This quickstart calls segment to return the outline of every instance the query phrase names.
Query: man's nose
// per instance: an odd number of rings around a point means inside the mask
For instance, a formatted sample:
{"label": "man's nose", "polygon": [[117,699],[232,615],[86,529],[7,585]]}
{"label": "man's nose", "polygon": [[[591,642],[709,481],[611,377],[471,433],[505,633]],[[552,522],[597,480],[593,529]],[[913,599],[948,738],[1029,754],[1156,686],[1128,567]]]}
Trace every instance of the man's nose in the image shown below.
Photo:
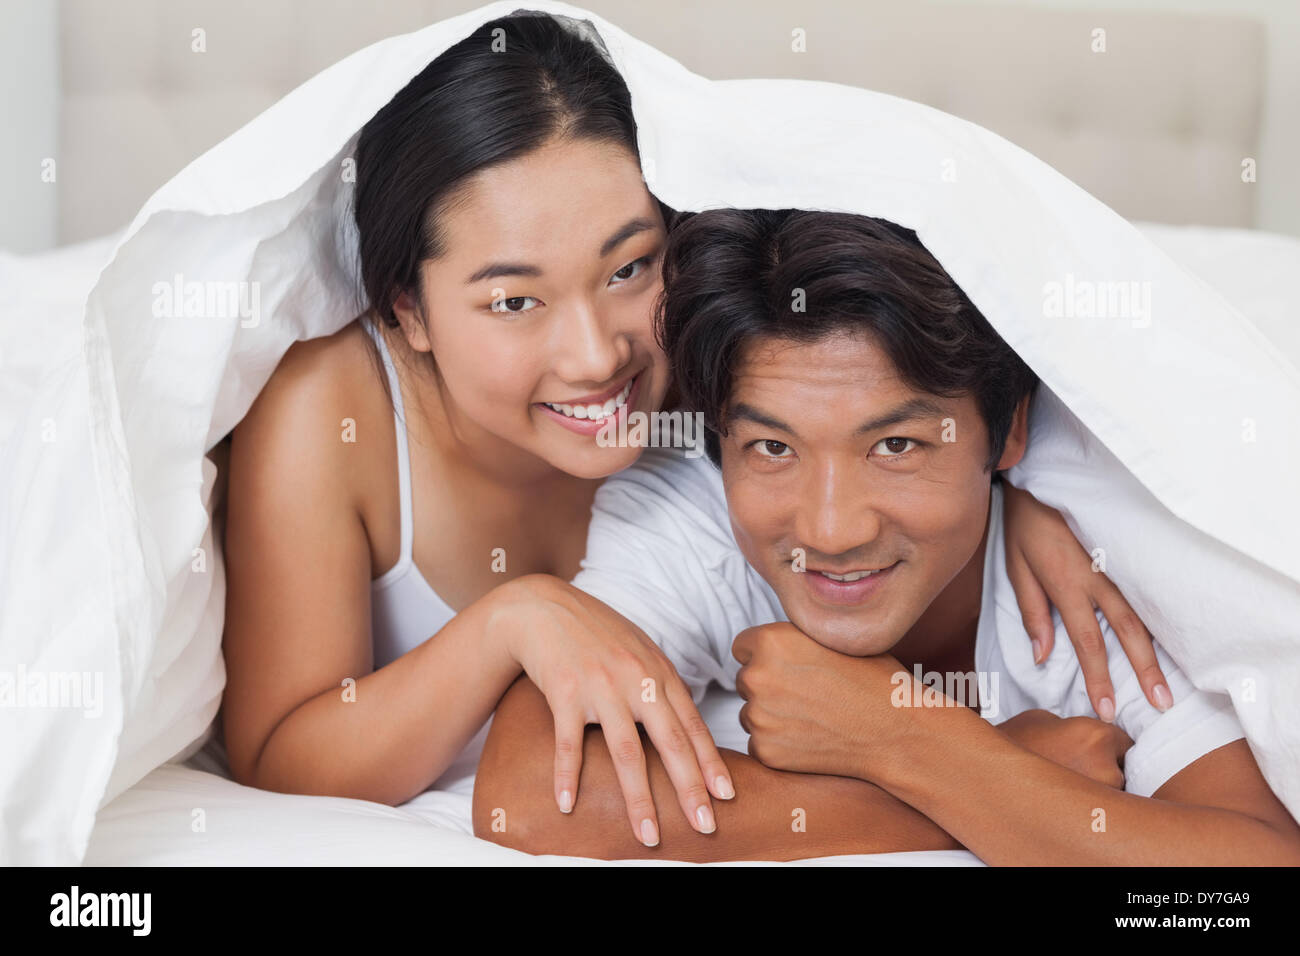
{"label": "man's nose", "polygon": [[830,557],[849,553],[876,540],[880,532],[881,520],[869,490],[861,475],[844,462],[825,463],[811,472],[800,494],[795,530],[798,541],[808,549]]}
{"label": "man's nose", "polygon": [[552,343],[555,373],[566,382],[597,387],[607,383],[621,369],[627,365],[631,357],[631,344],[625,332],[611,319],[607,320],[591,302],[579,301],[570,306],[558,324]]}

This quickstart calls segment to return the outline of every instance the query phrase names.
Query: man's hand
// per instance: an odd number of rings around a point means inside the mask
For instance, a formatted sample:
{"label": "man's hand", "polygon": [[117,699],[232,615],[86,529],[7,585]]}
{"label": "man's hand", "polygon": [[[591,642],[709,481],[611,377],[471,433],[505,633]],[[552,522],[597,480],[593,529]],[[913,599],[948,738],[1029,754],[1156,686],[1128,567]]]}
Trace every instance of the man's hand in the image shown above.
{"label": "man's hand", "polygon": [[1134,742],[1117,726],[1086,716],[1062,718],[1046,710],[1036,709],[1023,712],[998,725],[998,729],[1021,747],[1100,783],[1122,790],[1125,783],[1123,768],[1124,755]]}
{"label": "man's hand", "polygon": [[[773,769],[871,779],[863,771],[873,753],[887,752],[891,735],[906,732],[906,708],[894,707],[891,699],[902,680],[913,681],[893,655],[852,657],[835,652],[814,641],[790,623],[780,622],[745,629],[733,642],[733,656],[743,665],[735,680],[738,693],[747,701],[740,711],[740,722],[749,735],[749,754]],[[918,693],[907,699],[921,699]]]}
{"label": "man's hand", "polygon": [[[780,770],[862,777],[874,754],[888,748],[891,735],[908,731],[907,707],[895,706],[902,681],[914,681],[892,655],[855,658],[827,649],[787,622],[748,628],[733,642],[733,654],[743,665],[736,679],[737,691],[747,701],[740,713],[741,724],[750,735],[749,753],[767,766]],[[1123,757],[1133,742],[1119,727],[1090,717],[1061,718],[1045,710],[1030,710],[1004,721],[997,728],[1022,748],[1105,785],[1124,789]],[[914,691],[900,699],[919,702],[923,695]]]}

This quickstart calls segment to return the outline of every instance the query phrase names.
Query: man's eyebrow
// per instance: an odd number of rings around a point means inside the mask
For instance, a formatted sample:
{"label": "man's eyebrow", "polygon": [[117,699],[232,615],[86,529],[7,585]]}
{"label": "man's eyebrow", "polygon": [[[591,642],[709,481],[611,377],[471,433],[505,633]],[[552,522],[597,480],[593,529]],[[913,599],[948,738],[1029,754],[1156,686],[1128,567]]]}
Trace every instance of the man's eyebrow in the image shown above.
{"label": "man's eyebrow", "polygon": [[856,434],[861,435],[894,425],[926,418],[941,418],[946,414],[945,410],[931,400],[923,398],[914,398],[879,417],[863,423],[856,430]]}
{"label": "man's eyebrow", "polygon": [[[890,426],[923,418],[944,416],[945,412],[936,402],[923,398],[914,398],[878,417],[863,423],[855,430],[855,434],[862,435]],[[797,437],[797,432],[789,425],[762,411],[742,402],[729,407],[726,418],[728,423],[745,420]]]}
{"label": "man's eyebrow", "polygon": [[746,420],[762,426],[785,432],[793,436],[797,435],[789,425],[745,403],[738,403],[728,408],[726,416],[726,423],[730,424],[740,420]]}
{"label": "man's eyebrow", "polygon": [[[543,271],[540,267],[530,264],[514,262],[494,262],[484,266],[468,277],[465,284],[473,284],[490,279],[506,276],[539,277]],[[627,239],[638,233],[655,228],[655,223],[643,217],[637,217],[627,222],[605,241],[600,248],[599,258],[605,258]]]}

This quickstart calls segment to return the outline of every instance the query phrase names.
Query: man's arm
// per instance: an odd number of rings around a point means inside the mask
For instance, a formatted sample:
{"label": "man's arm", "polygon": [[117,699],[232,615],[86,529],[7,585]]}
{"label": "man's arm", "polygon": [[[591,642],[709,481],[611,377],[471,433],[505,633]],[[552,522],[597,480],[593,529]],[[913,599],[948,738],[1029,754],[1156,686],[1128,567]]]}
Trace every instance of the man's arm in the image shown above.
{"label": "man's arm", "polygon": [[[890,757],[873,761],[863,773],[940,824],[989,864],[1040,865],[1300,865],[1300,827],[1268,787],[1244,739],[1221,746],[1188,765],[1148,797],[1114,790],[1015,746],[964,707],[913,710],[913,715],[927,726]],[[954,778],[964,780],[959,793],[950,786]]]}
{"label": "man's arm", "polygon": [[[928,702],[925,686],[889,654],[850,658],[819,645],[786,621],[746,629],[737,637],[732,650],[742,665],[735,684],[747,702],[740,716],[750,735],[749,749],[767,766],[798,772],[833,773],[873,782],[935,822],[986,863],[1007,865],[1300,865],[1300,827],[1268,787],[1244,739],[1227,737],[1224,726],[1208,730],[1200,758],[1185,764],[1148,797],[1118,790],[1035,751],[940,693]],[[1204,698],[1187,696],[1160,720],[1170,720],[1178,707],[1208,709]],[[1124,779],[1142,778],[1129,767]]]}
{"label": "man's arm", "polygon": [[[791,860],[834,855],[962,848],[933,822],[871,783],[849,778],[775,771],[736,751],[720,750],[734,781],[736,798],[714,803],[717,831],[706,835],[693,830],[679,814],[663,814],[659,848],[647,849],[631,836],[612,757],[598,728],[590,727],[585,735],[580,796],[571,814],[560,813],[552,796],[554,737],[551,713],[544,697],[530,681],[521,677],[502,698],[478,767],[473,801],[475,835],[524,852],[613,859],[658,857],[695,862],[734,860]],[[669,806],[675,799],[674,789],[653,746],[644,745],[655,804]]]}

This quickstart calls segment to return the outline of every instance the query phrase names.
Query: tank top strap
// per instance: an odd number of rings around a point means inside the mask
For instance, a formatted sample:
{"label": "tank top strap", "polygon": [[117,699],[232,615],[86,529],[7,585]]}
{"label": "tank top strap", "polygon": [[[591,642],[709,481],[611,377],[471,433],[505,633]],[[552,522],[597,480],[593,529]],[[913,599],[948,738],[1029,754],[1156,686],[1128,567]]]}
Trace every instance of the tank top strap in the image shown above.
{"label": "tank top strap", "polygon": [[399,381],[392,358],[383,335],[376,330],[369,321],[362,320],[363,326],[375,342],[384,362],[393,403],[399,479],[400,523],[400,550],[399,565],[412,561],[413,537],[413,513],[411,497],[410,462],[404,407]]}

